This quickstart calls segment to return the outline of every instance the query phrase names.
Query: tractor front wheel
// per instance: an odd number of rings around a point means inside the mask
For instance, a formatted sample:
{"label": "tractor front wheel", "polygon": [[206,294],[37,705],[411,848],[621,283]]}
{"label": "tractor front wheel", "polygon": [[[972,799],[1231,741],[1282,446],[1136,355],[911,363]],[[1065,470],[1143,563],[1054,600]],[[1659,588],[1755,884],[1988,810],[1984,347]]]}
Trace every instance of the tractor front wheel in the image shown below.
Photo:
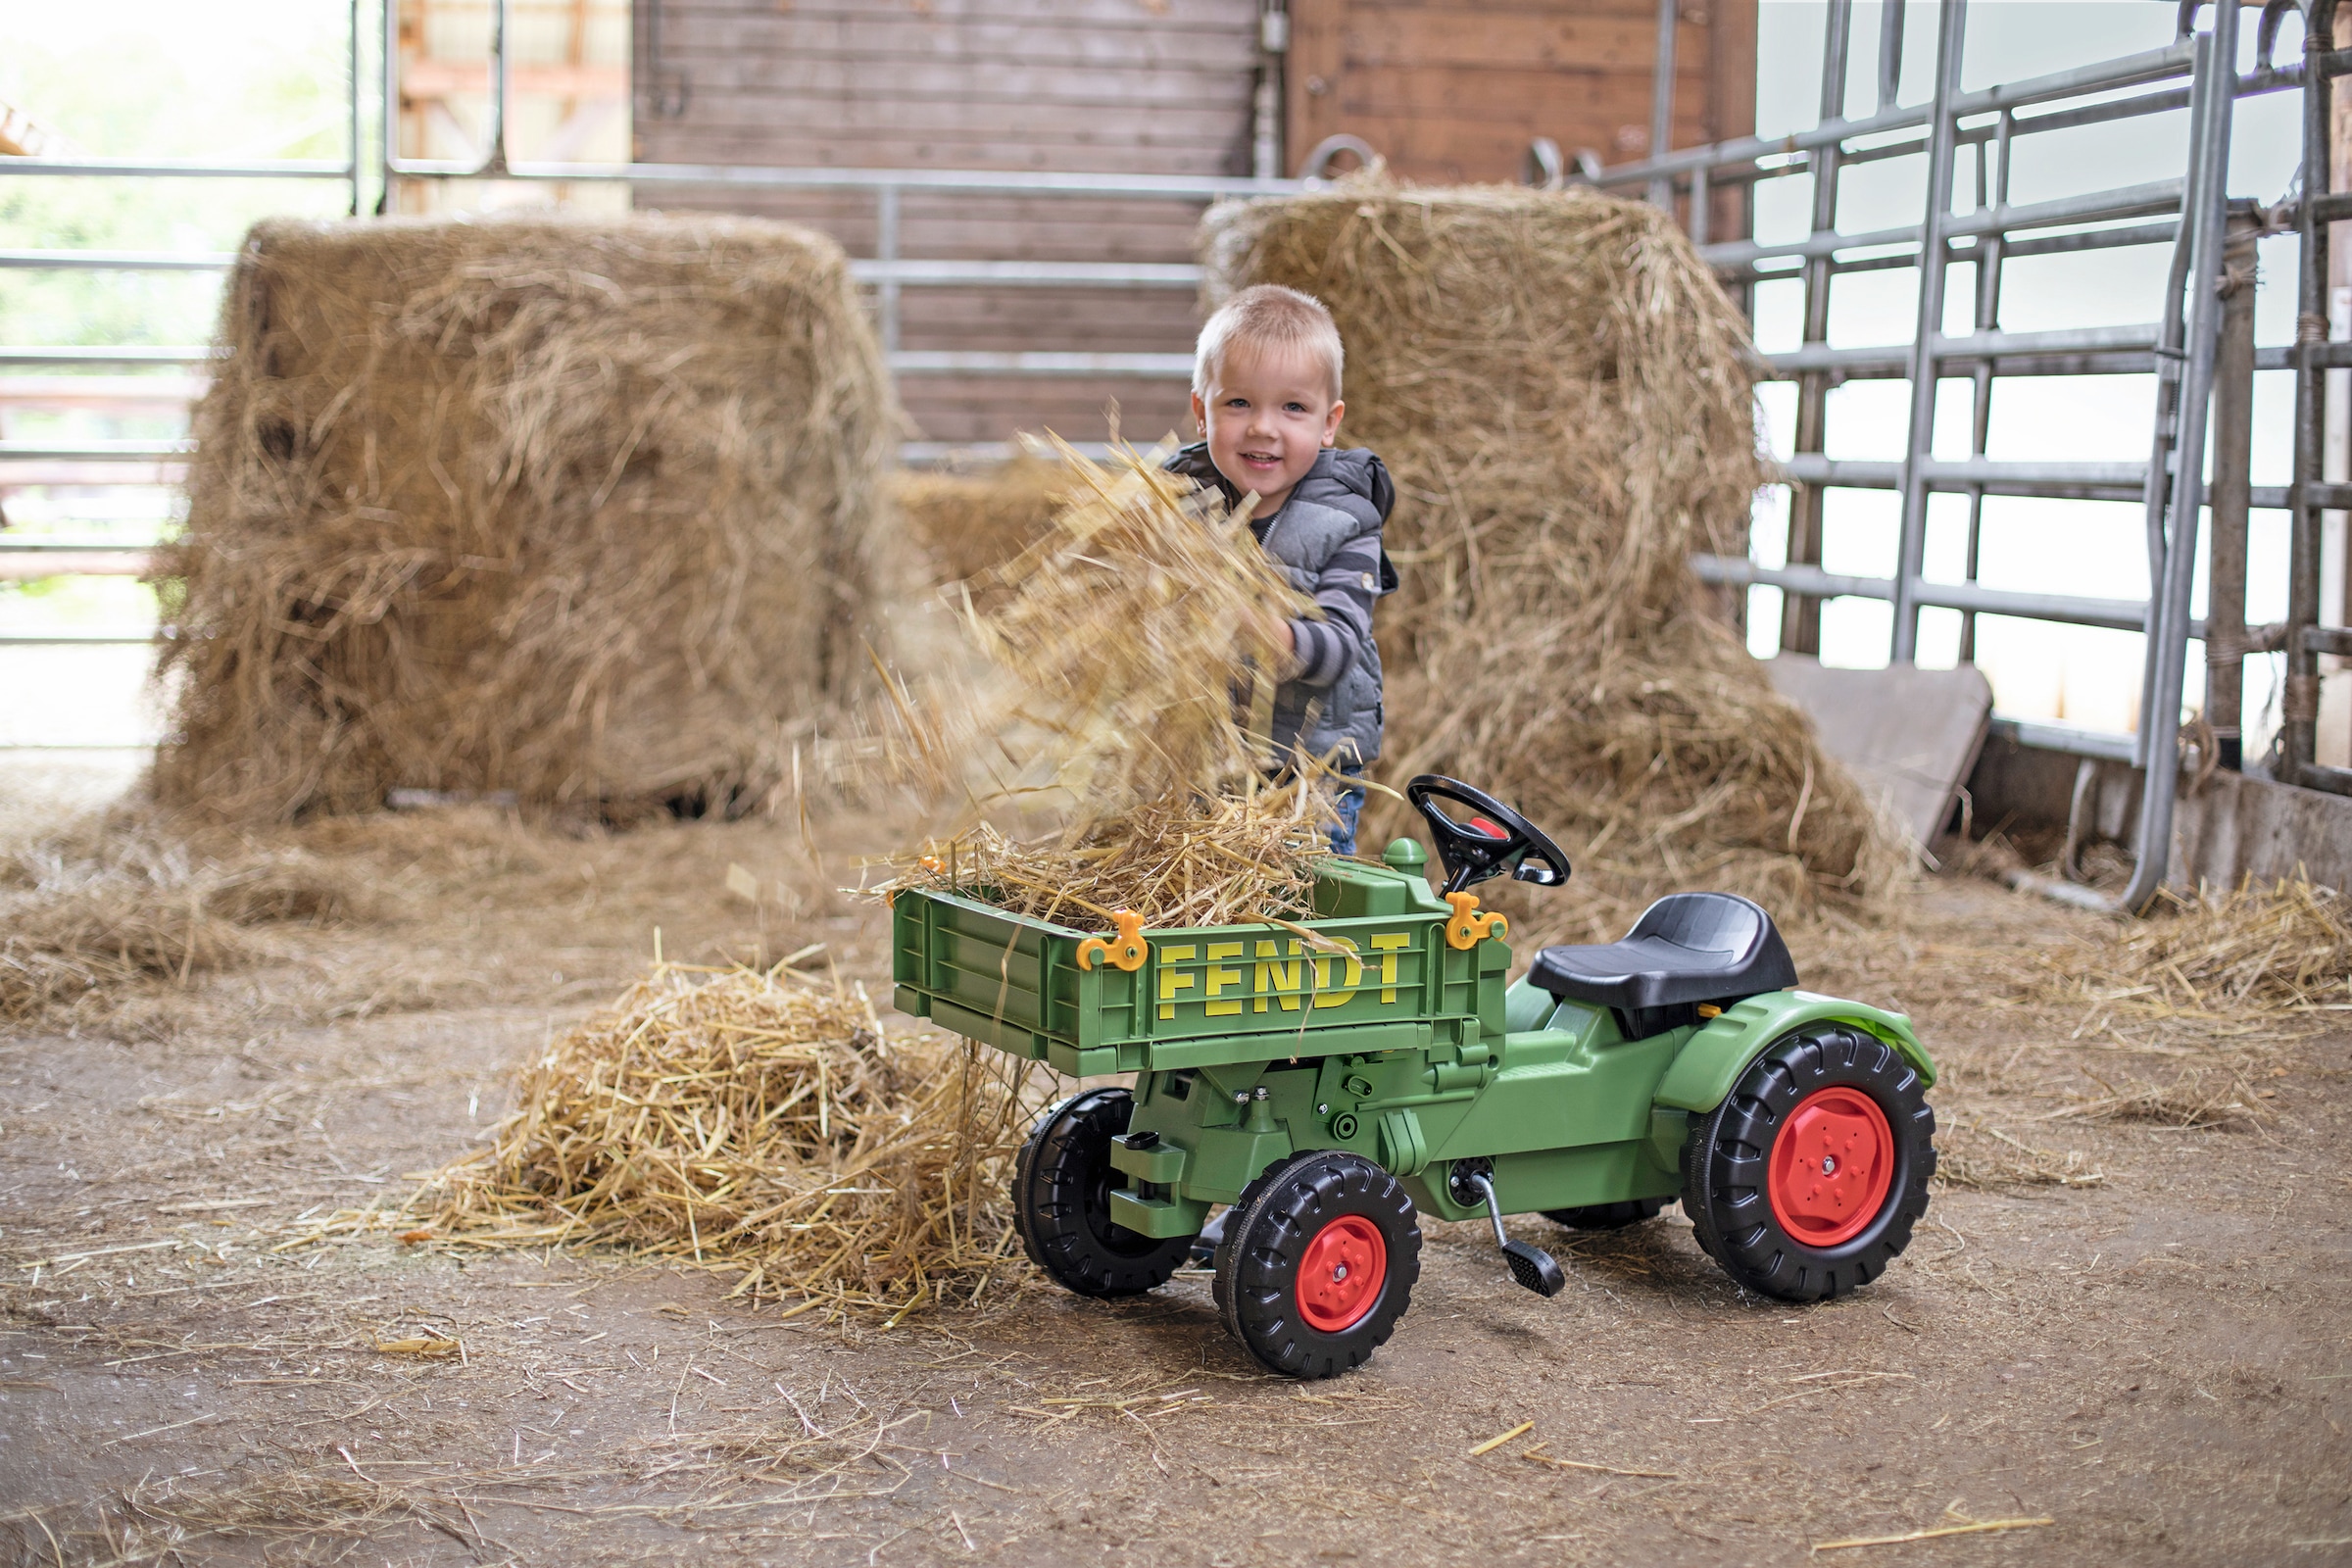
{"label": "tractor front wheel", "polygon": [[1064,1287],[1080,1295],[1106,1298],[1137,1294],[1164,1284],[1185,1261],[1192,1238],[1153,1239],[1114,1223],[1109,1216],[1109,1193],[1114,1173],[1109,1161],[1111,1139],[1127,1130],[1133,1113],[1133,1094],[1122,1087],[1084,1092],[1052,1107],[1041,1116],[1020,1152],[1010,1192],[1017,1229],[1028,1257]]}
{"label": "tractor front wheel", "polygon": [[1699,1244],[1740,1286],[1783,1300],[1809,1301],[1846,1293],[1876,1277],[1905,1248],[1929,1201],[1928,1183],[1935,1169],[1934,1119],[1917,1073],[1889,1045],[1858,1028],[1830,1023],[1807,1026],[1765,1049],[1716,1109],[1692,1117],[1684,1153],[1684,1207]]}
{"label": "tractor front wheel", "polygon": [[1303,1378],[1326,1378],[1360,1364],[1393,1333],[1417,1279],[1421,1238],[1411,1198],[1385,1168],[1352,1153],[1325,1151],[1298,1155],[1260,1178],[1235,1210],[1218,1253],[1214,1295],[1227,1328],[1260,1363],[1275,1373]]}

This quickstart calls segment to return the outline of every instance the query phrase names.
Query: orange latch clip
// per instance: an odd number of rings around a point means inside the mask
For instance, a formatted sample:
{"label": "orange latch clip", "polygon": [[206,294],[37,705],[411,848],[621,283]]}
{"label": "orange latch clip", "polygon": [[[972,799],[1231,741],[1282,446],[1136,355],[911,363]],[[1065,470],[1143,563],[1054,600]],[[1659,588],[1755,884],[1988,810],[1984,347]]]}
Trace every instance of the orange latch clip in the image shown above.
{"label": "orange latch clip", "polygon": [[1115,938],[1090,937],[1079,945],[1076,955],[1079,969],[1091,971],[1098,956],[1105,956],[1115,967],[1131,972],[1141,968],[1150,951],[1141,934],[1143,918],[1131,910],[1113,911],[1112,917],[1116,932]]}
{"label": "orange latch clip", "polygon": [[1476,913],[1480,900],[1476,895],[1466,892],[1453,892],[1444,896],[1455,912],[1445,928],[1448,946],[1465,952],[1489,935],[1507,936],[1507,918],[1498,912]]}

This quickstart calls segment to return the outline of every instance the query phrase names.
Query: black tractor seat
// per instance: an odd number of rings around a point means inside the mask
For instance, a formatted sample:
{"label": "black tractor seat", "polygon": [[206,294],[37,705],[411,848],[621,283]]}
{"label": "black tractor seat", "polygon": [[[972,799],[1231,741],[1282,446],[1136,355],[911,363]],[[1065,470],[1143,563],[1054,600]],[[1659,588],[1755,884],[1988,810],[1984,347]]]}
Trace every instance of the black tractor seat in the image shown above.
{"label": "black tractor seat", "polygon": [[1729,893],[1696,892],[1668,895],[1651,905],[1625,939],[1612,944],[1551,947],[1540,952],[1527,975],[1530,983],[1559,999],[1579,1001],[1617,1009],[1631,1036],[1639,1037],[1690,1020],[1682,1015],[1701,1002],[1721,1003],[1796,985],[1796,968],[1769,914],[1756,904]]}

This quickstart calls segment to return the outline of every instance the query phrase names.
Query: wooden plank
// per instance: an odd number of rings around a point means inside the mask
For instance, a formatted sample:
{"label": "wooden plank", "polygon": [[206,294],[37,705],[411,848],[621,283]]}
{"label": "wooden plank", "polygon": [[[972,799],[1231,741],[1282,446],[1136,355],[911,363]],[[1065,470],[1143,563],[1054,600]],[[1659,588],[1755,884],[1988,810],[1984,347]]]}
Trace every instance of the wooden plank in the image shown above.
{"label": "wooden plank", "polygon": [[1140,63],[1089,64],[1081,68],[1025,62],[980,66],[968,61],[924,58],[881,67],[869,58],[827,58],[744,52],[696,65],[693,79],[696,94],[757,94],[811,100],[935,101],[947,94],[961,102],[1017,105],[1081,105],[1133,112],[1145,109],[1183,109],[1200,104],[1203,94],[1248,97],[1253,76],[1250,66],[1177,67]]}
{"label": "wooden plank", "polygon": [[[1295,162],[1323,137],[1344,132],[1363,137],[1406,178],[1435,181],[1518,179],[1533,136],[1548,135],[1570,155],[1591,147],[1612,163],[1641,155],[1648,139],[1655,11],[1649,0],[1585,0],[1577,5],[1512,0],[1471,5],[1462,0],[1293,0],[1293,49],[1288,81],[1286,140]],[[1715,0],[1705,7],[1686,3],[1678,38],[1673,144],[1682,146],[1745,133],[1753,123],[1753,74],[1756,0]],[[1717,208],[1715,233],[1737,231],[1738,197]]]}
{"label": "wooden plank", "polygon": [[1807,655],[1785,653],[1763,663],[1776,688],[1812,717],[1824,750],[1846,766],[1868,796],[1884,799],[1921,846],[1932,843],[1949,814],[1958,789],[1973,767],[1987,731],[1992,700],[1986,678],[1973,664],[1938,670],[1900,665],[1869,670],[1826,667]]}
{"label": "wooden plank", "polygon": [[1179,145],[1104,137],[1061,143],[975,142],[946,133],[930,137],[861,134],[786,139],[759,134],[755,127],[680,127],[639,131],[640,162],[871,169],[1030,169],[1058,172],[1228,177],[1246,172],[1247,143],[1241,134],[1225,145]]}
{"label": "wooden plank", "polygon": [[[1191,0],[1155,7],[1130,0],[926,0],[910,13],[894,5],[887,9],[912,25],[962,26],[978,22],[1004,20],[1109,30],[1182,31],[1254,27],[1259,0]],[[872,20],[880,9],[870,0],[795,0],[788,8],[770,0],[663,0],[663,21],[738,16],[766,18],[785,13],[798,20]],[[1542,7],[1548,0],[1520,0]]]}
{"label": "wooden plank", "polygon": [[1058,65],[1071,68],[1125,65],[1246,69],[1255,58],[1255,27],[1247,24],[1204,30],[1066,28],[1016,21],[977,22],[953,27],[878,16],[810,20],[792,13],[748,17],[682,17],[663,9],[661,58],[663,68],[692,67],[697,61],[750,52],[875,62],[879,66],[917,60],[957,60],[979,65]]}
{"label": "wooden plank", "polygon": [[1238,117],[1246,120],[1249,94],[1239,90],[1217,95],[1229,101],[1198,107],[1200,95],[1179,105],[1122,106],[1112,100],[1004,99],[971,95],[902,96],[878,92],[806,96],[756,92],[698,92],[691,103],[696,129],[759,131],[780,142],[807,136],[889,136],[904,140],[955,135],[978,141],[1049,148],[1066,141],[1095,146],[1224,146],[1232,140]]}

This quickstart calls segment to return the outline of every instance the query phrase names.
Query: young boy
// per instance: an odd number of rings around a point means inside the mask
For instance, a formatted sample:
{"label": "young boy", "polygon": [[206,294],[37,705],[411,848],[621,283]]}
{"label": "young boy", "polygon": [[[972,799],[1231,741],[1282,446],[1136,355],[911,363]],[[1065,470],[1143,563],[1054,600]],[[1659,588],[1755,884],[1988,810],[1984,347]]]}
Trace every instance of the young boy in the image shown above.
{"label": "young boy", "polygon": [[[1383,724],[1382,668],[1370,622],[1375,600],[1398,584],[1381,545],[1381,529],[1394,502],[1394,485],[1379,459],[1365,449],[1339,450],[1334,443],[1342,420],[1343,343],[1327,308],[1309,295],[1273,284],[1240,290],[1208,318],[1198,340],[1191,406],[1200,440],[1179,451],[1167,467],[1222,491],[1235,503],[1254,493],[1250,527],[1263,549],[1283,564],[1295,586],[1314,599],[1317,612],[1287,622],[1288,654],[1276,674],[1271,738],[1278,766],[1313,757],[1352,780],[1380,754]],[[1341,790],[1330,835],[1335,854],[1351,856],[1364,790],[1351,783]]]}

